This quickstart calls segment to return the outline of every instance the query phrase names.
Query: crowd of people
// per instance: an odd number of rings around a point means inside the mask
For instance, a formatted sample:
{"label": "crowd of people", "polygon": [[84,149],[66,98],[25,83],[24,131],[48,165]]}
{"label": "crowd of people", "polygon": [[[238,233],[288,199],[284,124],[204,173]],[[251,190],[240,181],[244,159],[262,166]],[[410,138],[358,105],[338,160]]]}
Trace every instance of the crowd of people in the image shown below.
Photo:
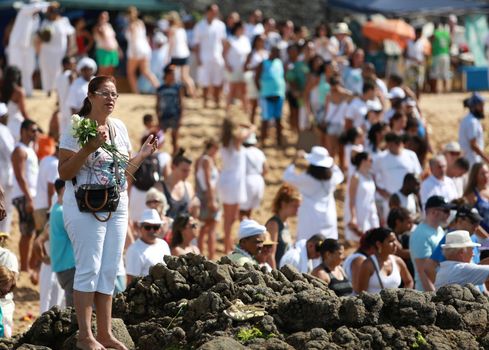
{"label": "crowd of people", "polygon": [[[418,103],[428,42],[417,29],[417,38],[407,44],[406,77],[394,72],[381,80],[374,62],[368,61],[363,49],[354,44],[347,23],[318,26],[313,36],[289,20],[279,24],[256,9],[245,22],[234,11],[221,22],[217,4],[208,7],[201,21],[192,26],[175,11],[165,16],[150,36],[135,7],[127,10],[126,27],[127,53],[123,53],[107,12],[101,12],[91,32],[82,18],[72,22],[60,15],[58,3],[33,2],[22,6],[12,27],[8,50],[8,66],[3,70],[0,94],[0,245],[10,233],[13,209],[19,214],[19,259],[6,248],[0,247],[0,302],[4,335],[12,335],[14,302],[11,291],[20,272],[28,273],[33,283],[40,283],[41,312],[60,304],[76,307],[79,329],[78,346],[83,349],[125,348],[110,333],[112,297],[169,255],[202,254],[213,260],[225,254],[237,264],[260,264],[270,270],[289,264],[324,281],[340,297],[401,287],[429,291],[451,283],[474,283],[484,292],[489,273],[484,252],[489,246],[489,154],[485,152],[482,124],[485,99],[475,92],[463,102],[468,111],[459,127],[458,138],[437,149],[430,143],[430,128]],[[308,153],[299,149],[283,173],[283,181],[274,198],[267,221],[259,223],[254,213],[262,206],[269,163],[264,151],[269,146],[268,129],[274,126],[277,147],[284,145],[282,118],[286,100],[290,129],[299,136],[313,127],[319,137]],[[178,132],[185,114],[185,98],[195,98],[201,90],[205,109],[211,96],[217,109],[223,92],[227,94],[221,134],[203,141],[200,156],[193,160],[182,147]],[[133,93],[147,88],[155,95],[156,113],[142,116],[143,134],[133,148],[124,122],[111,116],[119,96],[116,81],[112,76],[124,56],[127,63],[127,79]],[[26,99],[33,94],[32,76],[37,54],[43,90],[56,93],[59,102],[45,134],[26,109]],[[450,48],[450,30],[441,26],[433,33],[433,77],[444,81],[450,66],[437,54]],[[96,123],[96,129],[84,143],[75,135],[76,117]],[[337,187],[345,188],[343,218],[337,214]],[[167,130],[171,130],[172,154],[162,150]],[[97,336],[91,333],[92,307],[97,313]],[[247,118],[233,117],[237,101]],[[292,233],[288,221],[297,216],[297,230]],[[221,223],[223,249],[218,249],[218,233]],[[232,229],[239,221],[237,240]],[[138,71],[149,85],[137,78]],[[261,128],[254,126],[259,115]],[[45,13],[39,25],[39,13]]]}

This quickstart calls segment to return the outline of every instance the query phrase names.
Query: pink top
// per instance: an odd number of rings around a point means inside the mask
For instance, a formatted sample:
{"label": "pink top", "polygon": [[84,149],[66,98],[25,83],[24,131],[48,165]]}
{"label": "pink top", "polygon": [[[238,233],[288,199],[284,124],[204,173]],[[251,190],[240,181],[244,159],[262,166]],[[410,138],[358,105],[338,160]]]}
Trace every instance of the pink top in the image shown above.
{"label": "pink top", "polygon": [[118,46],[118,43],[116,39],[116,35],[110,23],[106,23],[99,25],[95,33],[94,37],[96,44],[97,48],[110,51],[117,50]]}

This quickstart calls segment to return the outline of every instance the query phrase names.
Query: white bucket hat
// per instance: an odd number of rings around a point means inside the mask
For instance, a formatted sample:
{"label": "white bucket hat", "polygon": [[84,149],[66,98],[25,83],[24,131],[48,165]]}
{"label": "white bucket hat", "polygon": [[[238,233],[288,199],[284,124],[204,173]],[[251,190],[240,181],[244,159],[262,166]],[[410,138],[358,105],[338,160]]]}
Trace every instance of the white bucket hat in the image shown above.
{"label": "white bucket hat", "polygon": [[77,72],[80,73],[83,68],[87,67],[91,69],[92,69],[94,75],[97,70],[97,66],[96,62],[92,59],[88,57],[84,57],[80,59],[77,64],[76,67]]}
{"label": "white bucket hat", "polygon": [[143,224],[144,223],[149,224],[160,225],[163,223],[156,209],[149,209],[149,208],[144,210],[139,221],[139,223]]}
{"label": "white bucket hat", "polygon": [[446,243],[441,245],[442,248],[462,248],[477,247],[481,246],[481,244],[473,242],[470,237],[469,231],[459,230],[455,231],[449,232],[446,236]]}
{"label": "white bucket hat", "polygon": [[240,223],[238,237],[239,240],[250,237],[263,234],[266,232],[266,227],[253,220],[245,219]]}
{"label": "white bucket hat", "polygon": [[333,165],[334,161],[332,157],[330,156],[328,151],[326,148],[319,146],[316,146],[312,147],[311,152],[305,155],[305,159],[312,165],[316,166],[329,168]]}
{"label": "white bucket hat", "polygon": [[333,34],[340,34],[351,35],[351,31],[350,31],[347,23],[343,22],[338,22],[340,23],[337,23],[333,31]]}

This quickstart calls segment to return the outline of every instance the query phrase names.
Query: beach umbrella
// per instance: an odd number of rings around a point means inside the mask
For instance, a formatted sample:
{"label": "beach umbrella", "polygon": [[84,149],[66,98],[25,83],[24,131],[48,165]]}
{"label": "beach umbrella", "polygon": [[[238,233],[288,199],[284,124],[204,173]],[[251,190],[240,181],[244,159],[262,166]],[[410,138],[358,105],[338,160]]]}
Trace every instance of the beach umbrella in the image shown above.
{"label": "beach umbrella", "polygon": [[415,31],[413,27],[404,21],[400,19],[385,19],[387,20],[370,21],[366,22],[363,27],[362,30],[363,35],[370,40],[379,42],[388,39],[396,42],[403,48],[405,47],[409,39],[415,39]]}

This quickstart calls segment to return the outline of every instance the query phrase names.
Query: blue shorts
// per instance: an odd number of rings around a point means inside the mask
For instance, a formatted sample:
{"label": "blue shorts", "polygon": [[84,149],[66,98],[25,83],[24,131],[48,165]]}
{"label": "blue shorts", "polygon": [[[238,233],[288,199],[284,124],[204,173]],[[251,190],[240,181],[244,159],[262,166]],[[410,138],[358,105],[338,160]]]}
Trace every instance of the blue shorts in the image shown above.
{"label": "blue shorts", "polygon": [[284,97],[276,96],[270,97],[260,97],[260,103],[262,118],[263,121],[277,120],[281,120],[283,106],[284,102]]}

